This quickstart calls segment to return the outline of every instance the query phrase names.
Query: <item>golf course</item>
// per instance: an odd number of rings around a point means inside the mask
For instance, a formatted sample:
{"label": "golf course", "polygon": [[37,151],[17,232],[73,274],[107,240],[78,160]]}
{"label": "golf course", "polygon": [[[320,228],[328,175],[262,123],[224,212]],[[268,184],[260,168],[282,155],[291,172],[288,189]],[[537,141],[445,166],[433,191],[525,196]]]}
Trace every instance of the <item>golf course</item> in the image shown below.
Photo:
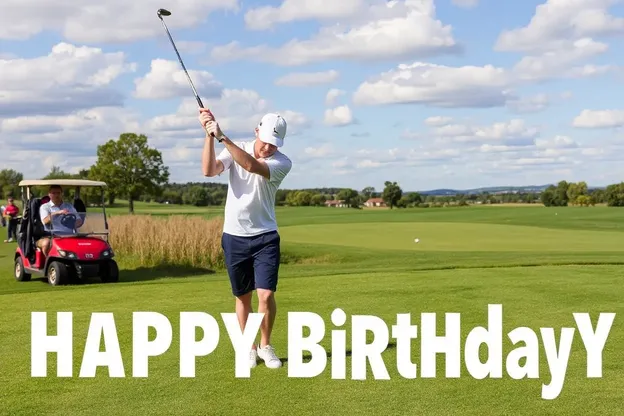
{"label": "golf course", "polygon": [[[207,236],[201,224],[213,221],[217,230],[223,208],[137,203],[132,217],[125,206],[107,208],[111,226],[111,242],[120,270],[120,282],[104,284],[99,281],[54,287],[38,277],[23,283],[13,278],[14,243],[0,245],[0,415],[63,414],[97,415],[213,415],[236,414],[305,415],[317,414],[432,415],[569,415],[617,415],[624,407],[624,209],[603,206],[585,207],[545,207],[538,204],[394,209],[375,208],[277,207],[283,262],[276,299],[278,307],[273,343],[285,366],[271,371],[262,363],[251,370],[251,378],[236,378],[233,348],[221,315],[235,311],[227,274],[218,261],[175,263],[175,249],[192,255],[218,246],[218,234]],[[332,379],[332,356],[321,374],[311,378],[288,377],[288,312],[314,312],[325,321],[325,335],[320,343],[331,356],[333,329],[346,330],[346,378]],[[47,377],[31,377],[31,312],[47,312],[48,335],[56,334],[56,312],[73,312],[73,378],[57,377],[57,354],[48,354]],[[351,316],[370,315],[385,320],[390,341],[382,356],[390,379],[375,379],[368,363],[365,380],[352,380]],[[437,336],[445,335],[445,313],[461,314],[460,377],[446,377],[446,354],[436,354],[436,377],[421,378],[421,317],[425,313],[435,313]],[[111,378],[107,367],[99,367],[94,378],[79,378],[91,316],[97,312],[113,314],[126,377]],[[488,327],[488,305],[502,305],[502,354],[490,359],[502,361],[502,377],[477,379],[466,369],[465,339],[474,327]],[[195,378],[180,378],[180,312],[206,312],[215,318],[220,328],[218,345],[210,355],[196,357]],[[133,312],[157,312],[169,318],[172,330],[172,343],[164,354],[149,358],[148,378],[133,378]],[[507,334],[523,326],[535,332],[538,351],[537,377],[516,379],[508,373],[507,354],[525,344],[514,344]],[[589,377],[587,352],[574,313],[589,313],[594,333],[600,312],[616,314],[599,357],[601,377]],[[411,341],[411,362],[417,365],[416,378],[405,378],[397,367],[398,344],[393,334],[398,314],[411,314],[411,323],[418,327],[418,337]],[[140,233],[146,241],[166,247],[168,261],[159,263],[137,254],[141,243],[124,243],[127,223],[146,228],[150,222],[158,222]],[[542,399],[542,387],[552,382],[551,368],[558,366],[563,380],[560,393],[553,400]],[[574,328],[568,359],[562,358],[562,328]],[[338,307],[346,313],[346,324],[336,329],[331,314]],[[546,355],[545,342],[554,342],[559,365]],[[482,363],[488,358],[488,348],[483,344],[479,350]],[[554,337],[545,339],[546,328],[552,328]]]}

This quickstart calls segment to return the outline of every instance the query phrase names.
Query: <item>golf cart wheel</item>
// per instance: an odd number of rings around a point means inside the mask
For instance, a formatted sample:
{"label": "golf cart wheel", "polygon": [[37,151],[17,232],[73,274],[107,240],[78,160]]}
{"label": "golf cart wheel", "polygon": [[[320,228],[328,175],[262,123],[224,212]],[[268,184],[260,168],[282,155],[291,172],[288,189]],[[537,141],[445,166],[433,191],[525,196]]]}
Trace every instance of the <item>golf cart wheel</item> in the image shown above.
{"label": "golf cart wheel", "polygon": [[69,278],[69,270],[65,264],[57,261],[53,261],[49,266],[47,275],[48,277],[48,281],[51,285],[56,286],[62,285],[66,284]]}
{"label": "golf cart wheel", "polygon": [[101,278],[103,283],[113,283],[119,281],[119,271],[117,263],[113,260],[109,260],[104,268]]}
{"label": "golf cart wheel", "polygon": [[17,257],[15,260],[14,269],[14,275],[16,280],[19,281],[30,281],[31,279],[31,275],[25,272],[23,262],[21,257]]}

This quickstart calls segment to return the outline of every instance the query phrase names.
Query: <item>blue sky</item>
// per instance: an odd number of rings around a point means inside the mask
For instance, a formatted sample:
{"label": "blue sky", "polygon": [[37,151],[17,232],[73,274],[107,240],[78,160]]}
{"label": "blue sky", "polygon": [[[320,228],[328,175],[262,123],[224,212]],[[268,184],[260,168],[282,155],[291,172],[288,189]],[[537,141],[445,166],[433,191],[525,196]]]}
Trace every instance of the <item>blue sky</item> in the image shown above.
{"label": "blue sky", "polygon": [[[236,0],[103,1],[100,8],[89,8],[77,0],[67,0],[65,8],[35,1],[24,7],[19,0],[9,0],[7,15],[0,31],[0,70],[5,81],[0,86],[0,142],[6,151],[0,152],[0,168],[16,168],[29,177],[43,177],[54,164],[72,172],[93,164],[97,146],[127,130],[147,134],[151,145],[162,151],[173,181],[226,181],[226,177],[202,178],[200,165],[203,134],[196,117],[197,105],[155,10],[163,6],[173,13],[166,21],[206,106],[212,108],[224,131],[237,139],[250,139],[255,124],[266,111],[280,111],[289,121],[289,135],[282,150],[295,164],[283,188],[325,187],[382,188],[385,180],[397,181],[404,190],[538,184],[583,180],[598,187],[624,179],[620,157],[624,119],[619,92],[623,79],[621,49],[618,44],[624,31],[624,4],[613,0],[528,0],[509,2],[486,0],[352,0],[240,1]],[[340,91],[333,102],[326,102],[329,90]],[[287,76],[298,84],[278,82]]]}

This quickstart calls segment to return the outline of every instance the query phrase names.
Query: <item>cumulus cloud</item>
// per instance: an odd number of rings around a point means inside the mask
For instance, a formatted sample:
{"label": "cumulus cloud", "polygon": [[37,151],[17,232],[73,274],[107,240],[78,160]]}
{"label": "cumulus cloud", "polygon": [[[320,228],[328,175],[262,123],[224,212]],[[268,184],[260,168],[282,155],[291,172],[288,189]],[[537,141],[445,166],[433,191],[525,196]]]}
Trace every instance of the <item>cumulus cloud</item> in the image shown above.
{"label": "cumulus cloud", "polygon": [[72,111],[98,106],[118,106],[123,104],[124,95],[113,87],[113,82],[124,73],[134,72],[137,64],[127,62],[125,54],[121,52],[106,53],[102,49],[84,46],[80,47],[65,43],[59,43],[53,47],[49,55],[33,58],[20,58],[0,59],[0,72],[2,76],[2,84],[0,84],[0,116],[10,116],[31,114],[46,115],[54,114],[59,115],[66,114]]}
{"label": "cumulus cloud", "polygon": [[46,174],[41,168],[49,170],[54,164],[69,172],[76,172],[95,163],[97,146],[111,139],[117,139],[122,132],[141,132],[140,115],[132,110],[116,107],[96,107],[91,109],[79,110],[62,116],[46,115],[9,117],[0,121],[0,141],[3,145],[0,160],[2,165],[22,172],[26,175],[40,177]]}
{"label": "cumulus cloud", "polygon": [[325,124],[332,126],[345,126],[354,123],[353,115],[351,109],[347,105],[343,105],[325,111],[324,120]]}
{"label": "cumulus cloud", "polygon": [[501,51],[540,52],[564,49],[572,41],[584,38],[597,37],[624,33],[624,19],[616,17],[609,13],[609,9],[618,3],[618,0],[548,0],[536,7],[534,15],[526,26],[503,31],[496,42],[495,49]]}
{"label": "cumulus cloud", "polygon": [[52,31],[60,34],[70,42],[86,43],[129,42],[159,36],[165,36],[162,25],[157,21],[156,12],[158,8],[164,6],[172,12],[171,16],[166,17],[167,26],[172,30],[194,27],[203,22],[212,13],[218,11],[236,11],[239,7],[239,0],[168,0],[166,5],[156,4],[150,0],[107,0],[105,7],[95,7],[80,0],[65,0],[61,2],[52,2],[45,0],[30,0],[25,7],[22,0],[4,0],[0,28],[0,39],[13,40],[24,40],[47,31]]}
{"label": "cumulus cloud", "polygon": [[367,5],[364,0],[343,0],[339,1],[327,0],[284,0],[281,5],[277,7],[271,6],[263,6],[251,9],[246,13],[244,18],[247,28],[253,30],[266,30],[272,28],[277,24],[309,20],[333,20],[350,17]]}
{"label": "cumulus cloud", "polygon": [[[151,61],[150,71],[142,77],[135,79],[135,87],[134,96],[138,98],[147,99],[167,99],[177,97],[187,97],[192,91],[186,75],[177,61],[158,59]],[[191,70],[187,68],[189,74],[198,93],[203,97],[210,98],[220,96],[222,89],[222,85],[214,79],[213,75],[206,71]]]}
{"label": "cumulus cloud", "polygon": [[[279,112],[286,120],[288,124],[288,136],[295,136],[301,128],[307,125],[310,121],[302,113],[286,109],[277,109],[255,91],[246,89],[226,89],[222,91],[221,97],[210,101],[210,108],[224,133],[233,138],[253,138],[254,130],[262,116],[268,112]],[[184,98],[175,113],[156,116],[148,120],[145,125],[149,130],[154,131],[157,136],[161,138],[163,146],[172,139],[196,141],[195,143],[201,143],[204,136],[198,119],[199,113],[196,101],[192,98]]]}
{"label": "cumulus cloud", "polygon": [[375,61],[419,56],[424,57],[456,52],[461,48],[453,37],[451,26],[445,25],[436,18],[433,0],[411,0],[387,2],[380,0],[376,1],[344,22],[322,27],[317,34],[306,40],[294,39],[278,47],[263,45],[245,47],[236,41],[212,49],[212,58],[221,61],[244,59],[258,61],[287,66],[301,65],[328,60]]}
{"label": "cumulus cloud", "polygon": [[461,107],[466,106],[483,107],[502,106],[510,97],[508,90],[512,80],[512,75],[507,70],[489,65],[480,67],[476,66],[451,67],[442,65],[419,62],[411,64],[401,64],[395,69],[387,71],[360,84],[353,96],[354,103],[360,105],[392,104],[397,103],[420,103],[443,107]]}
{"label": "cumulus cloud", "polygon": [[574,118],[572,124],[574,127],[581,128],[595,129],[620,127],[624,126],[624,110],[617,110],[613,109],[609,110],[592,110],[586,109],[581,111],[581,113]]}
{"label": "cumulus cloud", "polygon": [[328,90],[325,100],[325,105],[328,106],[334,105],[336,101],[339,97],[344,95],[346,92],[343,90],[335,88],[331,88],[333,89]]}
{"label": "cumulus cloud", "polygon": [[[599,75],[614,67],[609,66],[594,67],[581,65],[589,59],[607,51],[607,45],[590,39],[581,39],[572,43],[569,48],[523,57],[517,64],[510,68],[497,67],[492,65],[477,66],[467,65],[456,67],[420,62],[399,65],[395,68],[370,78],[359,85],[353,96],[354,103],[360,105],[370,105],[404,103],[418,103],[441,107],[471,107],[480,108],[508,106],[515,111],[525,112],[527,108],[526,103],[518,96],[517,88],[562,77],[575,77]],[[532,103],[533,110],[540,108],[539,100]]]}

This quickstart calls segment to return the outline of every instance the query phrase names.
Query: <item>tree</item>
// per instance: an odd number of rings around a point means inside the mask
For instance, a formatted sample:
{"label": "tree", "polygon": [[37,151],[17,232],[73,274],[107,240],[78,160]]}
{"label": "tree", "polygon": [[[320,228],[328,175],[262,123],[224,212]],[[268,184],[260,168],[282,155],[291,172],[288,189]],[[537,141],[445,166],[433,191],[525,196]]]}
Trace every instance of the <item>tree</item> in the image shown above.
{"label": "tree", "polygon": [[375,188],[371,186],[367,186],[369,187],[365,187],[361,192],[362,197],[364,201],[366,201],[371,198],[372,198],[375,193]]}
{"label": "tree", "polygon": [[608,206],[613,207],[624,207],[624,182],[622,182],[618,184],[614,184],[607,186],[605,191],[605,195]]}
{"label": "tree", "polygon": [[[588,195],[588,187],[586,182],[582,181],[577,183],[569,183],[567,190],[567,197],[571,204],[578,204],[578,199],[580,196],[584,196]],[[586,199],[580,199],[584,201]]]}
{"label": "tree", "polygon": [[360,204],[360,198],[359,193],[355,190],[350,188],[346,188],[340,190],[337,195],[337,200],[344,200],[346,204],[353,208],[359,208]]}
{"label": "tree", "polygon": [[1,197],[5,199],[9,196],[17,197],[19,193],[19,188],[18,184],[23,180],[23,174],[16,171],[12,169],[4,169],[0,171],[0,192],[2,193]]}
{"label": "tree", "polygon": [[91,176],[95,179],[107,182],[110,188],[114,189],[116,195],[126,197],[129,202],[129,212],[134,214],[134,201],[138,200],[143,194],[158,195],[161,191],[161,186],[167,183],[169,178],[169,172],[162,160],[162,155],[158,150],[150,148],[147,143],[147,138],[144,134],[139,135],[132,133],[122,133],[118,140],[110,140],[97,148],[97,163],[91,167]]}
{"label": "tree", "polygon": [[398,202],[402,196],[402,190],[396,182],[385,181],[385,187],[382,194],[382,198],[387,205],[388,205],[392,210],[393,206],[398,206]]}

